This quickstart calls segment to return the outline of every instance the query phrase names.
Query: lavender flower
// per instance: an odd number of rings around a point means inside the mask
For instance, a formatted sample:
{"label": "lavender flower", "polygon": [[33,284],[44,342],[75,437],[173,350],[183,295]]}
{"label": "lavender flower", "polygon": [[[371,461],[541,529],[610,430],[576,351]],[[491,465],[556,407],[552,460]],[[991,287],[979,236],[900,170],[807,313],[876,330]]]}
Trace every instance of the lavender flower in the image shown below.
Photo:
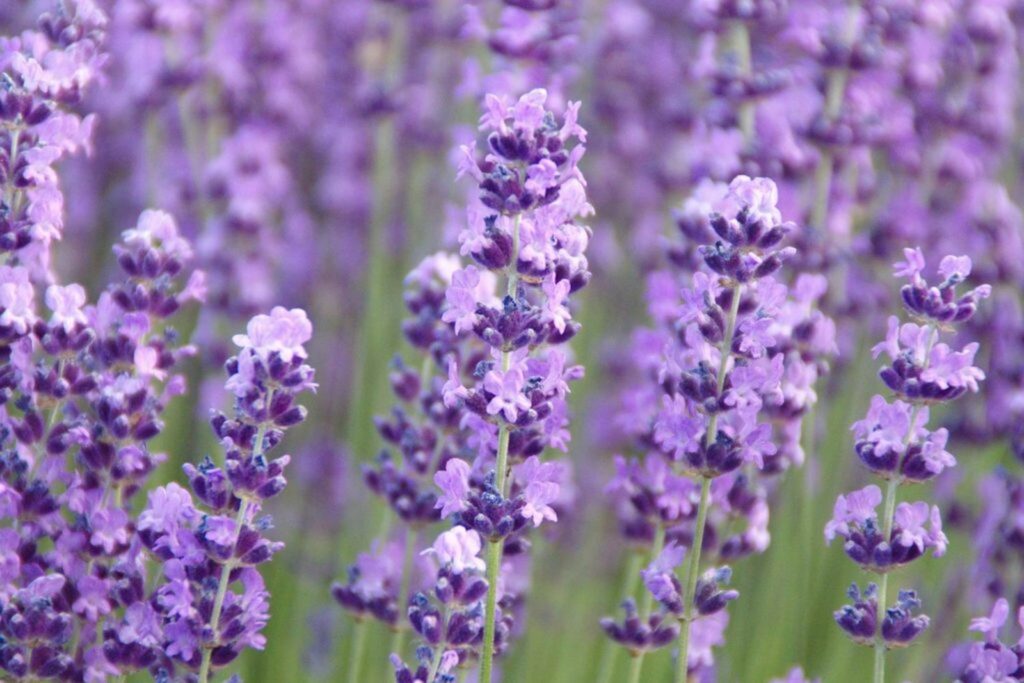
{"label": "lavender flower", "polygon": [[[17,412],[4,412],[4,438],[12,449],[3,462],[4,515],[20,521],[4,538],[9,547],[35,548],[52,543],[54,552],[7,556],[6,596],[39,597],[40,607],[10,605],[1,664],[14,677],[118,675],[151,666],[155,643],[134,653],[117,635],[120,620],[140,615],[143,570],[131,501],[165,456],[150,450],[149,443],[163,428],[161,415],[171,398],[184,392],[184,379],[174,367],[193,352],[167,323],[182,304],[202,295],[202,274],[195,272],[183,283],[192,256],[169,215],[146,211],[115,249],[125,280],[112,284],[95,305],[87,305],[85,289],[76,284],[48,287],[45,299],[52,312],[47,321],[35,313],[34,291],[25,266],[5,267],[20,309],[6,307],[5,350],[12,368],[6,375],[3,401]],[[18,623],[30,611],[43,608],[38,626],[51,625],[49,634],[23,632]],[[154,222],[162,225],[161,240],[145,241]]]}
{"label": "lavender flower", "polygon": [[154,490],[138,524],[144,545],[163,563],[163,578],[155,592],[154,617],[165,635],[167,664],[198,672],[199,682],[208,681],[212,668],[226,666],[245,648],[263,649],[266,641],[260,633],[268,619],[269,594],[256,567],[267,561],[284,546],[263,536],[272,525],[269,517],[257,517],[264,502],[280,493],[285,487],[284,469],[290,459],[288,455],[269,460],[266,453],[281,442],[285,430],[303,421],[307,411],[295,401],[300,392],[316,389],[304,346],[313,334],[311,325],[303,310],[276,308],[268,315],[257,315],[250,321],[245,334],[234,337],[241,351],[227,363],[227,387],[236,397],[234,418],[218,413],[212,420],[214,431],[226,451],[220,467],[208,458],[197,466],[189,464],[184,467],[195,498],[174,483]]}
{"label": "lavender flower", "polygon": [[480,192],[469,212],[469,225],[460,235],[461,251],[489,271],[503,273],[507,281],[505,297],[498,303],[492,291],[481,289],[482,273],[473,265],[454,273],[446,297],[448,308],[441,317],[452,325],[456,336],[472,331],[474,344],[485,343],[487,351],[473,361],[473,386],[462,385],[463,365],[449,365],[450,380],[445,386],[446,402],[463,410],[463,428],[470,427],[482,448],[473,471],[488,472],[467,488],[467,465],[449,464],[436,480],[445,493],[440,506],[454,514],[456,523],[476,531],[488,541],[487,572],[489,585],[481,666],[481,680],[490,681],[497,619],[497,583],[503,548],[513,548],[526,527],[558,519],[553,505],[559,501],[564,469],[538,461],[547,446],[567,449],[565,401],[569,382],[582,376],[582,368],[569,366],[566,354],[556,347],[574,337],[579,327],[571,318],[567,297],[589,282],[585,253],[590,231],[572,221],[591,212],[577,165],[585,147],[568,147],[574,140],[585,141],[585,132],[576,121],[578,105],[570,105],[561,125],[545,107],[547,92],[535,89],[515,101],[489,94],[480,127],[488,131],[489,153],[478,161],[471,147],[464,147],[460,173],[475,179]]}
{"label": "lavender flower", "polygon": [[[823,291],[824,283],[812,278],[799,279],[796,297],[788,299],[786,287],[771,277],[794,250],[778,246],[792,225],[780,223],[776,187],[770,180],[739,177],[709,196],[708,213],[684,222],[684,231],[694,226],[692,237],[715,241],[713,245],[674,253],[677,264],[704,265],[679,292],[670,274],[655,278],[648,303],[659,329],[636,336],[638,354],[658,353],[664,361],[657,366],[639,356],[648,384],[632,397],[624,424],[636,432],[640,447],[646,451],[643,464],[616,457],[616,477],[608,489],[619,502],[626,538],[654,544],[654,557],[665,557],[662,549],[677,541],[729,561],[765,549],[769,543],[767,491],[752,476],[757,469],[771,474],[803,461],[799,443],[800,419],[816,400],[813,385],[835,343],[831,321],[814,311],[813,304]],[[682,582],[670,572],[649,570],[643,574],[649,593],[664,610],[698,633],[703,616],[717,615],[738,593],[718,588],[729,574],[728,568],[710,569],[701,577],[695,567],[700,551],[690,554]],[[679,676],[709,660],[709,653],[681,659]],[[631,676],[638,681],[643,651],[637,651]],[[639,619],[647,620],[651,606],[644,597]],[[781,455],[777,441],[788,445]]]}
{"label": "lavender flower", "polygon": [[479,554],[483,546],[478,532],[460,527],[455,527],[438,535],[432,547],[423,552],[433,557],[437,565],[437,575],[432,591],[433,600],[426,591],[418,593],[410,600],[409,617],[415,631],[425,641],[415,654],[420,663],[414,675],[397,654],[392,654],[396,683],[419,681],[426,683],[449,683],[454,680],[453,670],[469,661],[479,651],[483,634],[483,601],[488,591],[487,581],[483,577],[486,566]]}
{"label": "lavender flower", "polygon": [[837,499],[832,520],[825,527],[826,541],[842,535],[847,554],[864,568],[883,575],[876,597],[873,589],[865,602],[852,593],[855,604],[836,612],[836,621],[856,641],[875,648],[874,681],[883,681],[886,649],[908,645],[929,626],[926,616],[911,616],[921,603],[914,592],[901,590],[896,604],[879,620],[877,605],[885,606],[890,570],[913,561],[930,549],[935,557],[944,554],[948,541],[944,534],[939,509],[924,502],[896,504],[897,489],[904,483],[926,481],[957,462],[946,450],[947,430],[928,431],[928,405],[952,401],[969,390],[976,391],[984,373],[972,364],[979,345],[971,342],[958,351],[938,340],[942,330],[973,317],[978,300],[990,294],[985,284],[958,296],[955,288],[969,277],[972,261],[966,257],[946,256],[939,265],[940,285],[930,287],[922,275],[926,264],[920,249],[905,249],[905,260],[895,264],[895,273],[911,280],[901,291],[905,307],[916,322],[900,323],[899,318],[890,318],[887,339],[873,349],[874,356],[887,353],[892,362],[879,372],[883,381],[899,398],[890,404],[882,396],[873,397],[867,418],[854,424],[856,451],[864,465],[887,481],[882,514],[876,510],[883,501],[882,491],[874,484]]}
{"label": "lavender flower", "polygon": [[[1000,630],[1006,622],[1010,612],[1009,603],[1003,598],[998,598],[995,603],[989,616],[976,618],[971,621],[969,630],[984,633],[984,641],[971,644],[966,654],[965,661],[956,668],[955,674],[957,683],[980,683],[984,681],[1004,681],[1019,680],[1024,674],[1024,663],[1021,659],[1022,644],[1020,640],[1013,645],[1005,645],[999,637]],[[1016,620],[1024,629],[1024,611],[1020,611]]]}

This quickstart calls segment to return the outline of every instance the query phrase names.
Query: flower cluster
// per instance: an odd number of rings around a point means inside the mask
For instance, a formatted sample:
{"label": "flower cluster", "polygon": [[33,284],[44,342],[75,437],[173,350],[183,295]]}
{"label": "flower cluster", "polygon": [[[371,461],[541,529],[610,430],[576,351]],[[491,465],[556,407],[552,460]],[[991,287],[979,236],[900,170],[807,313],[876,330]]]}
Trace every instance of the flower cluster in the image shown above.
{"label": "flower cluster", "polygon": [[[803,275],[791,291],[773,276],[794,250],[780,244],[794,226],[782,222],[776,185],[768,179],[739,176],[730,185],[708,184],[681,212],[677,222],[687,241],[669,252],[676,266],[697,270],[681,289],[674,274],[659,271],[649,278],[648,305],[657,328],[636,333],[633,364],[640,370],[641,382],[627,393],[621,423],[645,454],[642,462],[616,455],[616,475],[607,489],[617,504],[625,537],[653,549],[654,562],[644,575],[646,586],[664,614],[673,616],[703,642],[704,621],[714,614],[713,632],[725,619],[724,604],[739,594],[716,588],[729,571],[711,569],[702,578],[688,565],[681,583],[666,562],[685,546],[701,549],[689,557],[691,562],[702,553],[731,561],[768,547],[768,498],[762,477],[802,463],[801,420],[817,398],[813,387],[834,347],[834,326],[814,305],[824,292],[825,280]],[[661,615],[651,615],[646,594],[638,619],[661,621]],[[711,660],[709,652],[690,655],[693,668]],[[606,630],[620,643],[624,625],[614,632],[607,621]],[[626,645],[639,654],[650,646]]]}
{"label": "flower cluster", "polygon": [[124,279],[111,284],[94,305],[88,305],[85,289],[77,284],[48,286],[44,295],[50,318],[36,315],[35,290],[26,266],[4,266],[0,318],[4,319],[3,457],[0,472],[2,516],[15,522],[3,535],[5,617],[0,625],[0,667],[15,678],[82,676],[89,679],[146,668],[155,663],[161,643],[152,640],[140,653],[136,639],[119,626],[144,611],[142,560],[132,502],[165,456],[150,449],[149,444],[163,429],[162,415],[170,400],[184,391],[184,377],[174,371],[181,360],[193,353],[168,323],[183,303],[203,296],[203,275],[196,270],[186,280],[192,252],[168,214],[147,210],[114,250]]}
{"label": "flower cluster", "polygon": [[[913,591],[901,591],[896,605],[888,609],[886,603],[889,572],[922,556],[927,550],[940,557],[949,543],[943,531],[939,508],[922,502],[896,504],[897,490],[901,485],[927,481],[957,462],[945,449],[949,436],[946,429],[928,430],[929,405],[950,402],[969,390],[976,391],[984,373],[972,364],[979,344],[971,342],[958,351],[939,341],[940,333],[972,318],[979,300],[989,295],[989,288],[983,285],[958,296],[956,288],[970,276],[971,260],[967,257],[946,256],[938,268],[940,285],[931,287],[924,278],[925,259],[920,249],[905,249],[905,260],[895,264],[895,274],[911,280],[901,290],[904,305],[915,322],[902,323],[895,316],[890,318],[887,339],[873,348],[875,358],[885,351],[892,362],[880,370],[880,377],[898,398],[891,403],[881,396],[873,397],[867,416],[853,425],[856,453],[867,468],[887,481],[884,502],[881,488],[872,485],[837,498],[832,519],[825,526],[826,541],[842,536],[847,555],[865,569],[883,574],[880,587],[835,613],[837,622],[855,641],[875,647],[875,672],[884,671],[885,650],[908,644],[929,625],[926,616],[910,617],[910,613],[921,605]],[[886,615],[878,625],[877,606],[886,606]]]}
{"label": "flower cluster", "polygon": [[[484,681],[490,674],[496,607],[497,573],[503,546],[510,550],[521,545],[514,537],[526,527],[557,519],[556,506],[564,495],[566,469],[555,463],[541,463],[539,456],[549,447],[567,450],[569,437],[566,399],[571,381],[582,376],[582,367],[569,365],[568,355],[559,346],[571,339],[580,328],[571,315],[569,296],[587,285],[590,277],[585,253],[590,230],[573,222],[591,212],[577,164],[584,151],[585,131],[577,124],[578,104],[570,104],[561,125],[545,107],[547,92],[535,89],[512,102],[502,97],[488,96],[480,127],[488,131],[488,154],[477,160],[471,147],[464,147],[460,173],[475,179],[480,194],[467,211],[468,226],[460,235],[461,253],[477,262],[453,273],[442,318],[457,335],[471,336],[462,343],[484,345],[479,356],[450,357],[443,391],[445,404],[463,412],[462,427],[471,431],[480,451],[473,466],[460,459],[450,460],[434,479],[443,492],[437,506],[460,525],[476,531],[488,541],[488,632],[484,638]],[[500,300],[494,295],[488,272],[505,275],[505,294]],[[464,385],[468,374],[474,382]]]}
{"label": "flower cluster", "polygon": [[248,324],[246,332],[233,338],[240,351],[228,361],[226,387],[235,397],[234,417],[216,413],[211,424],[224,450],[224,460],[218,466],[209,457],[197,465],[187,464],[184,469],[193,494],[174,483],[153,490],[137,524],[141,540],[162,566],[162,576],[144,616],[156,637],[150,641],[165,643],[166,662],[197,672],[200,682],[208,681],[212,668],[227,665],[247,647],[262,649],[266,642],[260,633],[269,618],[269,596],[257,566],[267,561],[284,546],[264,535],[272,526],[269,517],[258,516],[266,500],[280,494],[287,484],[283,474],[290,456],[269,459],[267,453],[280,443],[286,430],[304,420],[306,409],[295,402],[298,394],[316,388],[303,346],[311,339],[312,327],[303,310],[278,308],[255,317]]}
{"label": "flower cluster", "polygon": [[[459,426],[464,415],[444,401],[444,381],[439,373],[446,360],[467,351],[451,327],[442,320],[446,289],[461,264],[457,257],[441,252],[425,258],[405,279],[406,290],[404,300],[409,315],[401,325],[406,340],[422,356],[418,370],[408,366],[399,356],[393,360],[389,380],[397,402],[388,416],[379,416],[374,420],[379,434],[387,446],[372,464],[362,465],[364,485],[388,505],[387,526],[369,553],[362,553],[348,569],[345,582],[332,585],[333,598],[360,622],[367,614],[400,632],[407,627],[406,610],[409,586],[419,587],[422,577],[416,575],[413,556],[420,532],[439,521],[445,511],[432,481],[449,462],[466,463],[458,459],[476,451]],[[393,519],[405,525],[405,542],[390,540]],[[353,662],[360,658],[362,653],[352,653]]]}
{"label": "flower cluster", "polygon": [[[1004,644],[999,637],[999,632],[1005,624],[1010,613],[1010,606],[1005,598],[997,598],[989,616],[973,618],[968,629],[984,634],[983,642],[974,642],[957,653],[952,662],[956,683],[983,683],[987,681],[1014,681],[1024,679],[1024,636],[1013,645]],[[1024,629],[1024,608],[1018,611],[1017,621]]]}
{"label": "flower cluster", "polygon": [[[455,678],[453,671],[463,664],[468,665],[480,647],[483,636],[483,601],[488,589],[487,581],[481,576],[487,566],[479,556],[482,547],[481,538],[475,531],[454,527],[438,536],[431,548],[423,552],[432,556],[437,564],[436,578],[429,596],[426,592],[417,593],[410,601],[408,615],[414,630],[423,641],[423,646],[415,651],[419,665],[414,674],[397,655],[392,655],[395,671],[396,683],[410,683],[417,681],[436,683],[451,683]],[[507,626],[497,631],[502,641],[507,635]]]}
{"label": "flower cluster", "polygon": [[3,212],[0,216],[0,250],[28,269],[35,281],[53,280],[50,261],[50,245],[61,238],[64,225],[64,200],[55,166],[63,158],[82,150],[90,151],[95,116],[82,116],[75,111],[92,82],[100,78],[106,57],[102,51],[107,21],[105,13],[91,0],[76,0],[40,17],[38,29],[6,42],[0,53],[0,69],[4,82],[0,103],[0,183]]}

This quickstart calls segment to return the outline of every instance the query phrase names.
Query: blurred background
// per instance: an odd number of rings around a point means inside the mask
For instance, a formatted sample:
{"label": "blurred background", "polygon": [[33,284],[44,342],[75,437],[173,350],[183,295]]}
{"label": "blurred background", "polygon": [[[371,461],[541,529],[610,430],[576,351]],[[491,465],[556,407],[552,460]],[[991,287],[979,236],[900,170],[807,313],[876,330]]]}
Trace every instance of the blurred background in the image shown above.
{"label": "blurred background", "polygon": [[[61,166],[68,225],[56,252],[60,273],[96,292],[112,265],[108,247],[146,206],[171,210],[195,244],[210,285],[209,303],[182,328],[201,349],[190,370],[190,393],[172,404],[159,448],[170,454],[159,480],[181,479],[181,464],[217,449],[206,421],[211,407],[225,404],[220,367],[231,351],[226,343],[251,315],[277,305],[305,307],[317,330],[309,351],[321,385],[305,425],[290,435],[291,486],[272,506],[277,537],[289,545],[264,571],[273,598],[266,652],[246,654],[238,669],[248,683],[342,680],[354,622],[330,599],[329,587],[379,533],[384,505],[364,489],[359,468],[383,448],[372,418],[391,409],[389,367],[396,355],[419,367],[401,333],[404,274],[433,252],[452,248],[465,220],[466,186],[455,183],[457,146],[473,141],[484,93],[515,95],[543,86],[554,110],[582,100],[580,122],[589,132],[583,168],[592,205],[591,286],[583,293],[573,354],[588,370],[571,395],[576,502],[553,531],[536,539],[523,634],[502,662],[503,681],[592,682],[610,655],[597,620],[618,610],[631,554],[604,491],[616,452],[635,455],[627,433],[616,431],[622,350],[636,326],[646,325],[645,281],[666,264],[667,244],[680,240],[673,213],[703,179],[727,180],[739,172],[776,178],[783,215],[799,225],[802,269],[828,274],[832,288],[826,305],[839,326],[840,355],[821,384],[806,464],[772,482],[771,547],[733,567],[741,598],[731,606],[727,642],[717,655],[719,681],[765,682],[797,665],[828,682],[866,681],[872,653],[849,643],[831,621],[849,583],[866,579],[821,533],[837,494],[869,482],[853,452],[849,428],[882,387],[868,349],[884,335],[885,317],[899,305],[889,266],[907,246],[921,245],[929,255],[969,253],[979,282],[992,282],[997,292],[970,333],[982,343],[987,388],[939,417],[952,428],[959,467],[920,496],[939,501],[949,522],[950,553],[900,572],[900,583],[920,589],[934,624],[922,643],[889,657],[890,680],[941,681],[949,649],[965,638],[968,617],[987,613],[997,590],[1013,601],[1022,576],[1020,538],[991,557],[985,544],[1024,528],[1020,494],[999,503],[977,492],[996,475],[1014,492],[1021,466],[1013,454],[1022,401],[1024,229],[1017,203],[1021,188],[1019,40],[1024,11],[1014,0],[715,1],[648,0],[121,0],[109,3],[106,77],[81,107],[97,115],[93,150]],[[12,36],[31,26],[48,2],[0,2],[0,34]],[[371,623],[364,680],[390,680],[387,628]],[[670,655],[666,649],[648,657],[643,680],[670,681]],[[626,657],[616,656],[612,681],[625,677]]]}

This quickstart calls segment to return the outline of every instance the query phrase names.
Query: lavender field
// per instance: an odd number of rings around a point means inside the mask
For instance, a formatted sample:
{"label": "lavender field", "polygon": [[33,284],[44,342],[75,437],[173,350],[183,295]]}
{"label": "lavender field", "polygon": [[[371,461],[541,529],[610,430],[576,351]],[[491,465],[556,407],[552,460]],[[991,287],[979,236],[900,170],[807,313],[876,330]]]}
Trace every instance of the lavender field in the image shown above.
{"label": "lavender field", "polygon": [[0,0],[0,681],[92,683],[863,683],[1024,681],[1024,5],[1018,0]]}

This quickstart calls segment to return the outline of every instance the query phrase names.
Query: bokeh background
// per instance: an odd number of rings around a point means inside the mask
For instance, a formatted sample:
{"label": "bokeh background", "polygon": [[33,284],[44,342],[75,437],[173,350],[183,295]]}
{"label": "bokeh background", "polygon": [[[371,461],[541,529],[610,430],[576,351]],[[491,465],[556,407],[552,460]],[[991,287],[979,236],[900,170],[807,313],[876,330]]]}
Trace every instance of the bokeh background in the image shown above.
{"label": "bokeh background", "polygon": [[[172,406],[158,447],[170,454],[158,480],[180,479],[180,464],[217,449],[205,420],[211,407],[223,404],[218,368],[230,351],[226,343],[250,315],[276,304],[306,308],[316,328],[310,356],[321,386],[306,424],[288,437],[294,459],[290,487],[272,506],[276,533],[289,547],[263,570],[273,597],[266,652],[247,653],[237,668],[248,683],[341,680],[353,623],[330,599],[329,586],[378,533],[384,506],[363,489],[358,468],[382,448],[372,417],[390,410],[389,362],[410,352],[401,335],[403,275],[424,257],[452,245],[464,218],[465,188],[455,183],[455,148],[473,139],[482,95],[545,87],[556,109],[578,99],[589,138],[583,168],[596,210],[590,256],[593,281],[581,298],[574,352],[588,373],[571,393],[577,502],[553,532],[537,539],[525,631],[501,665],[505,681],[594,681],[608,646],[597,620],[618,610],[630,557],[603,492],[615,452],[629,448],[606,429],[616,353],[645,315],[644,278],[664,260],[665,238],[675,232],[672,214],[702,176],[726,180],[738,171],[777,177],[787,218],[814,229],[804,248],[844,291],[834,301],[842,352],[823,384],[806,468],[787,472],[774,496],[769,550],[734,567],[738,599],[719,659],[719,680],[760,683],[797,665],[831,683],[866,681],[872,653],[849,643],[831,621],[849,583],[865,577],[821,536],[837,494],[869,482],[852,453],[851,425],[881,386],[869,354],[898,298],[887,267],[908,244],[970,253],[998,285],[1000,312],[1021,304],[1020,186],[1018,38],[1023,15],[1017,2],[956,0],[920,2],[750,1],[751,14],[738,23],[729,16],[745,3],[641,0],[120,0],[110,3],[106,78],[81,106],[97,115],[94,150],[61,166],[68,218],[65,237],[56,250],[60,273],[96,292],[111,267],[109,246],[145,206],[167,208],[194,240],[211,284],[210,303],[183,326],[202,350],[189,371],[192,392]],[[958,520],[946,559],[916,563],[899,578],[920,589],[934,624],[922,644],[889,657],[890,680],[941,681],[948,647],[966,638],[966,619],[989,609],[974,572],[973,515],[987,503],[975,494],[978,481],[999,467],[1019,472],[1010,444],[1015,418],[1007,415],[1022,359],[1020,329],[996,333],[988,326],[986,369],[1005,386],[1003,394],[968,397],[941,419],[962,426],[954,449],[962,467],[937,483],[935,496]],[[759,86],[753,143],[739,134],[737,112],[747,100],[729,90],[737,71]],[[0,35],[30,27],[47,2],[0,2]],[[388,681],[387,629],[373,624],[364,680]],[[643,680],[670,680],[670,654],[664,650],[648,657]],[[829,61],[839,47],[861,56],[866,66],[845,70]],[[737,25],[746,26],[747,53],[733,44]],[[844,72],[837,109],[831,103],[837,72]],[[625,675],[625,656],[618,655],[613,681]]]}

